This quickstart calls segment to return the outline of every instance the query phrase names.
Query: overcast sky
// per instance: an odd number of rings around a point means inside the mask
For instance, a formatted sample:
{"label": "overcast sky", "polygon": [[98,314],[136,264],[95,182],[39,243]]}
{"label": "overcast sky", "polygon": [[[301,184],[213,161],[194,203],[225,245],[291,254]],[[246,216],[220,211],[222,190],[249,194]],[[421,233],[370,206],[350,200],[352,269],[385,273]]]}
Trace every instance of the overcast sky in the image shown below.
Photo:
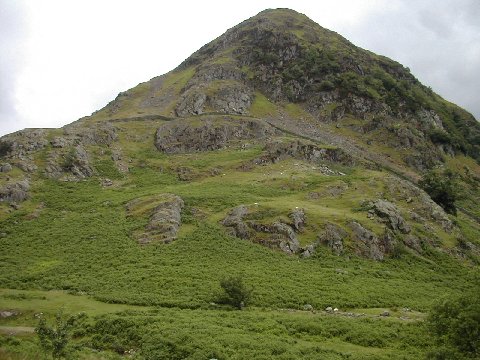
{"label": "overcast sky", "polygon": [[480,119],[480,0],[281,0],[203,1],[91,0],[0,0],[0,136],[27,127],[60,127],[101,108],[119,93],[153,77],[168,72],[201,46],[219,36],[229,28],[267,8],[287,7],[303,13],[321,25],[339,33],[358,46],[389,57],[409,67],[419,80],[447,99],[460,105]]}

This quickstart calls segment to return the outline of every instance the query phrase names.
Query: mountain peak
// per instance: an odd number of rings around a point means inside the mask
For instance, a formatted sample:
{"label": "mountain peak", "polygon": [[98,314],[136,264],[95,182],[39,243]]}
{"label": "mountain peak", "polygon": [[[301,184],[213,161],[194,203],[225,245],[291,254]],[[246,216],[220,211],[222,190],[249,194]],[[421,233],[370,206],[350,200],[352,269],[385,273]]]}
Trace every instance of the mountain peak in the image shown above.
{"label": "mountain peak", "polygon": [[235,26],[194,53],[172,72],[153,79],[119,95],[115,100],[95,115],[96,120],[143,116],[185,117],[211,113],[277,118],[288,108],[296,108],[294,115],[302,114],[321,123],[342,125],[348,118],[357,119],[359,124],[354,126],[354,132],[361,134],[387,127],[397,133],[400,125],[404,134],[411,134],[404,143],[417,145],[428,159],[410,161],[417,168],[426,168],[438,162],[442,157],[440,153],[431,158],[432,151],[425,148],[425,144],[433,149],[438,144],[453,152],[462,152],[480,158],[480,147],[475,139],[480,138],[480,126],[470,114],[444,100],[418,81],[407,68],[392,60],[357,47],[338,34],[322,27],[304,15],[289,9],[267,9]]}

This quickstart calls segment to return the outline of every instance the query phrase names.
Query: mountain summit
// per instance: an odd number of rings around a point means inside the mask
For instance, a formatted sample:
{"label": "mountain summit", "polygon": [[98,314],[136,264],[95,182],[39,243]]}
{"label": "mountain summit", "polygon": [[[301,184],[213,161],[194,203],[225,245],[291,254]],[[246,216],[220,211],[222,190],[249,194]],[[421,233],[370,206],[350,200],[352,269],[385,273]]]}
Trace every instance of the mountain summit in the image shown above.
{"label": "mountain summit", "polygon": [[[70,301],[69,312],[85,310],[91,318],[75,317],[74,340],[78,358],[199,359],[267,359],[424,358],[434,344],[422,322],[437,294],[475,293],[480,259],[480,126],[473,116],[426,88],[401,64],[358,47],[293,10],[266,10],[236,26],[194,53],[174,70],[123,92],[101,110],[59,129],[27,129],[0,138],[0,242],[2,249],[0,268],[0,325],[13,333],[16,325],[28,330],[37,315],[46,312],[48,321],[61,300]],[[28,335],[17,341],[0,337],[7,355],[21,353],[33,359],[40,350]],[[248,305],[248,311],[230,312],[221,304],[230,298],[238,309]],[[216,296],[221,288],[227,293]]]}
{"label": "mountain summit", "polygon": [[441,161],[442,153],[465,153],[478,159],[480,152],[480,125],[471,115],[460,108],[445,101],[422,84],[401,64],[357,47],[341,36],[320,26],[304,15],[288,9],[266,10],[236,26],[197,51],[172,72],[153,79],[119,95],[114,101],[92,117],[104,120],[131,117],[159,115],[172,118],[212,113],[236,114],[275,119],[290,109],[294,117],[300,112],[323,124],[334,123],[353,131],[368,141],[383,139],[386,146],[399,148],[414,148],[418,152],[404,159],[410,166],[423,170]]}

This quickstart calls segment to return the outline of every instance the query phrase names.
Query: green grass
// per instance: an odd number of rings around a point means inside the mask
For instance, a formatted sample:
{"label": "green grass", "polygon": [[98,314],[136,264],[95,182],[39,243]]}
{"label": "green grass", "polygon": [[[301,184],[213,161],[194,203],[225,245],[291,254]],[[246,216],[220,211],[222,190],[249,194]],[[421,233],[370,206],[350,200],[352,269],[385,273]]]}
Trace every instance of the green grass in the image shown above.
{"label": "green grass", "polygon": [[[376,233],[383,232],[383,224],[367,219],[367,212],[360,209],[361,201],[386,197],[395,203],[409,222],[408,211],[421,205],[415,199],[409,204],[388,189],[388,172],[361,168],[347,168],[338,164],[327,164],[331,169],[341,171],[347,175],[328,176],[321,173],[318,165],[295,159],[286,159],[273,164],[253,166],[247,171],[242,167],[263,155],[262,145],[253,142],[243,150],[237,143],[223,150],[200,153],[168,155],[158,152],[153,145],[154,130],[165,121],[148,120],[144,122],[118,122],[118,147],[122,149],[122,160],[130,170],[120,174],[111,158],[114,148],[88,147],[98,176],[74,183],[46,179],[40,174],[32,174],[31,199],[21,204],[18,210],[5,213],[0,221],[1,232],[0,243],[0,309],[20,310],[21,316],[0,320],[2,327],[35,326],[34,313],[44,312],[50,319],[61,307],[68,313],[87,312],[90,323],[74,341],[79,359],[117,358],[114,345],[124,350],[131,346],[137,351],[138,360],[167,351],[179,358],[199,359],[290,358],[361,359],[422,358],[431,345],[422,320],[434,300],[433,294],[459,294],[470,289],[479,279],[477,269],[469,259],[460,260],[444,252],[455,240],[455,234],[447,234],[434,223],[427,221],[443,246],[440,250],[427,246],[420,255],[408,250],[399,258],[376,262],[356,256],[352,241],[345,242],[346,254],[338,257],[325,247],[320,247],[314,257],[304,259],[229,236],[220,222],[232,207],[244,204],[253,209],[248,219],[270,224],[279,219],[288,220],[288,214],[296,207],[304,208],[307,218],[305,230],[298,235],[303,246],[314,242],[326,223],[332,222],[348,230],[348,221],[357,220]],[[134,233],[145,228],[151,210],[165,192],[181,196],[185,202],[182,228],[174,243],[139,246]],[[243,273],[246,283],[254,288],[253,304],[244,311],[231,311],[214,304],[222,277]],[[12,337],[2,334],[0,358],[12,359],[33,358],[40,351],[33,335],[19,334]],[[105,338],[97,329],[102,323],[107,334],[112,323],[120,322],[138,333],[138,343],[128,343],[119,332]],[[475,237],[479,231],[465,216],[459,216],[457,222],[469,237]],[[326,315],[321,310],[328,306],[366,316]],[[189,168],[195,176],[190,180],[180,180],[178,168]],[[102,187],[98,177],[114,179],[114,186]],[[420,236],[429,236],[423,226],[416,224],[413,231]],[[126,204],[135,199],[141,200],[129,214]],[[377,317],[385,308],[393,315],[387,319]],[[306,304],[312,305],[316,313],[302,311]],[[264,109],[273,105],[264,98]],[[402,313],[404,306],[415,311]]]}
{"label": "green grass", "polygon": [[271,117],[277,115],[277,110],[275,105],[269,100],[260,92],[256,90],[254,100],[250,108],[250,112],[253,116],[258,117]]}

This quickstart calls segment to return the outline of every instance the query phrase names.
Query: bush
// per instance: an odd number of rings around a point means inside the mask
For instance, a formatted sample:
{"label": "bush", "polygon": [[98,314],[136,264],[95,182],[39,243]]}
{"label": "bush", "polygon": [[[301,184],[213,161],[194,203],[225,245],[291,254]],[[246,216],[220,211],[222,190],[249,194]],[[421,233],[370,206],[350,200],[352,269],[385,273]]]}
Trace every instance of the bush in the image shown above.
{"label": "bush", "polygon": [[0,140],[0,157],[6,156],[12,149],[12,143],[8,141],[2,140]]}
{"label": "bush", "polygon": [[457,180],[457,175],[450,170],[446,170],[442,172],[436,171],[433,170],[424,175],[423,179],[418,184],[429,194],[433,201],[434,201],[444,209],[447,213],[455,215],[457,214],[456,206],[455,203],[459,196],[459,188]]}
{"label": "bush", "polygon": [[248,304],[250,300],[252,295],[253,289],[245,285],[244,281],[242,276],[234,276],[225,278],[220,281],[220,285],[223,291],[223,293],[219,296],[218,303],[230,305],[238,309],[242,309],[244,307]]}
{"label": "bush", "polygon": [[458,353],[467,358],[474,358],[478,359],[480,355],[480,300],[478,292],[444,300],[436,304],[433,308],[427,320],[427,324],[432,332],[436,337],[436,341],[440,348],[432,354],[431,358],[438,359],[450,359],[449,354]]}
{"label": "bush", "polygon": [[63,317],[62,311],[58,311],[56,315],[55,325],[53,326],[48,325],[46,319],[42,316],[40,319],[35,331],[39,339],[41,348],[47,353],[51,353],[53,359],[65,358],[68,354],[67,348],[70,336],[70,332],[76,322],[85,318],[87,316],[83,313],[78,316],[71,316],[65,319]]}

